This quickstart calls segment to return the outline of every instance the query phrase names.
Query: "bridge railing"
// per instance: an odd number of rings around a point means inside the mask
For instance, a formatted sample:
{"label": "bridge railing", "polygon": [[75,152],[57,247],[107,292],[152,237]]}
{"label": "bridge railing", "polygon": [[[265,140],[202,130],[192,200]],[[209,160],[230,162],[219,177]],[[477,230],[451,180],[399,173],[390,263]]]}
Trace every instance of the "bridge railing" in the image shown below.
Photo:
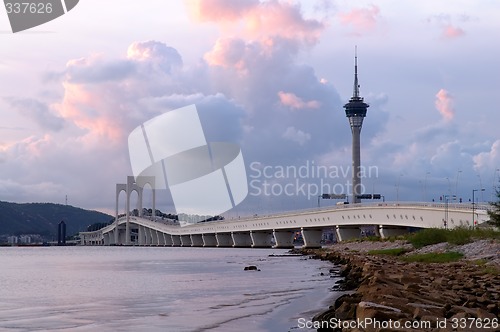
{"label": "bridge railing", "polygon": [[[320,207],[291,210],[284,212],[279,212],[267,214],[256,214],[242,217],[238,219],[253,219],[273,217],[311,213],[321,211],[328,211],[363,208],[384,207],[398,207],[402,208],[409,207],[433,208],[442,209],[448,208],[450,210],[456,209],[461,210],[470,210],[472,213],[473,203],[447,203],[425,202],[377,202],[375,203],[365,203],[351,204],[335,205]],[[479,203],[474,204],[474,209],[478,211],[485,211],[491,208],[490,204]],[[210,221],[214,223],[218,221]],[[228,220],[234,220],[233,218]]]}

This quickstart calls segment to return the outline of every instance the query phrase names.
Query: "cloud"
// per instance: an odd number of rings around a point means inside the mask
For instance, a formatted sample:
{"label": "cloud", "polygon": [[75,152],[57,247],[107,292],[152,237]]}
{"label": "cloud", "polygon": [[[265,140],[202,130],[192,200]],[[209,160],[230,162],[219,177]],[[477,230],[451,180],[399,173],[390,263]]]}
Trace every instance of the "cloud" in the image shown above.
{"label": "cloud", "polygon": [[287,128],[285,132],[283,133],[282,137],[288,140],[293,141],[297,143],[301,146],[302,146],[306,143],[311,140],[311,135],[308,133],[306,133],[301,130],[298,130],[294,127],[292,126]]}
{"label": "cloud", "polygon": [[64,127],[65,123],[64,119],[59,116],[44,103],[32,98],[17,98],[9,97],[4,99],[11,107],[21,114],[35,121],[41,128],[46,129],[53,131],[59,131]]}
{"label": "cloud", "polygon": [[259,0],[240,0],[236,1],[232,0],[188,0],[187,3],[191,14],[193,18],[201,22],[208,21],[234,21],[239,19],[251,10],[259,6]]}
{"label": "cloud", "polygon": [[491,146],[489,151],[482,152],[477,154],[473,156],[474,165],[474,169],[479,170],[489,170],[490,172],[500,167],[500,140],[496,140]]}
{"label": "cloud", "polygon": [[280,38],[294,40],[300,42],[311,43],[315,43],[324,27],[323,23],[315,19],[308,19],[303,16],[300,5],[292,2],[270,1],[261,1],[245,0],[241,1],[225,0],[196,0],[188,2],[188,7],[194,18],[199,21],[218,23],[226,33],[233,37],[236,32],[242,38],[264,41],[271,45],[273,39]]}
{"label": "cloud", "polygon": [[435,23],[441,30],[441,35],[443,39],[454,39],[465,35],[465,31],[460,27],[456,26],[453,22],[458,21],[462,23],[465,23],[471,20],[470,16],[462,15],[455,18],[448,14],[441,13],[441,14],[431,16],[427,18],[427,23]]}
{"label": "cloud", "polygon": [[464,34],[465,36],[465,31],[462,29],[458,27],[450,26],[452,25],[448,25],[443,28],[443,37],[447,39],[451,39],[463,36]]}
{"label": "cloud", "polygon": [[[78,83],[93,82],[97,83],[102,82],[114,81],[126,78],[134,74],[135,69],[133,63],[125,60],[111,61],[107,61],[98,55],[91,55],[90,57],[71,60],[67,63],[65,72],[62,74],[65,76],[65,80],[72,83]],[[57,79],[57,73],[50,74],[46,74],[46,78],[49,80]]]}
{"label": "cloud", "polygon": [[248,53],[257,52],[259,47],[260,46],[252,47],[252,44],[247,44],[241,39],[228,38],[224,39],[218,39],[210,52],[206,53],[204,57],[208,64],[212,66],[233,67],[239,70],[243,70],[247,67],[246,62],[246,57]]}
{"label": "cloud", "polygon": [[316,109],[320,107],[320,102],[313,100],[305,102],[294,94],[292,93],[286,93],[282,91],[279,91],[278,94],[281,104],[282,104],[291,108],[292,109]]}
{"label": "cloud", "polygon": [[153,116],[151,112],[140,107],[143,98],[162,95],[167,91],[174,93],[186,89],[182,84],[179,72],[183,65],[181,56],[175,49],[157,41],[133,42],[127,49],[126,57],[110,60],[95,54],[85,57],[68,61],[62,77],[62,84],[64,88],[64,95],[62,100],[54,106],[62,117],[86,132],[84,139],[91,144],[100,140],[106,140],[111,144],[117,144],[124,140],[137,121],[143,121],[148,115]]}
{"label": "cloud", "polygon": [[380,15],[380,8],[375,5],[370,5],[369,7],[365,8],[352,9],[352,10],[346,13],[339,13],[339,17],[341,24],[351,26],[356,33],[362,33],[367,32],[374,29],[377,25]]}
{"label": "cloud", "polygon": [[181,67],[183,64],[182,58],[176,49],[172,48],[161,42],[150,40],[151,41],[135,42],[128,47],[127,54],[128,59],[151,64],[156,66],[167,73],[171,73],[173,69]]}
{"label": "cloud", "polygon": [[455,114],[455,112],[453,108],[453,99],[449,92],[444,89],[440,89],[436,96],[435,106],[436,108],[442,116],[445,121],[450,121],[454,118]]}

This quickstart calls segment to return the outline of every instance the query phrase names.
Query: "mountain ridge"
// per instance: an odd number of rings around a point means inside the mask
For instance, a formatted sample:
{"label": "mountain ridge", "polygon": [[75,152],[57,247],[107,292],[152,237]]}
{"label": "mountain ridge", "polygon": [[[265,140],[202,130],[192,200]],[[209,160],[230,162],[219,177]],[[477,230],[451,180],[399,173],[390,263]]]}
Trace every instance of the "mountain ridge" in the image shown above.
{"label": "mountain ridge", "polygon": [[63,220],[66,224],[66,229],[67,235],[72,235],[81,231],[85,231],[89,225],[96,223],[108,223],[115,217],[98,211],[88,210],[73,206],[53,203],[17,203],[0,201],[0,235],[40,234],[45,237],[52,237],[57,236],[57,226]]}

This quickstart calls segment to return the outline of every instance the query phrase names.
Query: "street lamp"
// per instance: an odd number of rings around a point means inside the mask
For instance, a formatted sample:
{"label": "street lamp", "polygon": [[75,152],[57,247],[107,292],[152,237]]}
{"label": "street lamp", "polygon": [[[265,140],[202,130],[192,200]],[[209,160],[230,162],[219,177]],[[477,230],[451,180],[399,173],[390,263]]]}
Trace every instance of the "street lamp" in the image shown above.
{"label": "street lamp", "polygon": [[480,191],[482,192],[486,190],[483,188],[481,189],[473,189],[472,192],[472,221],[473,221],[472,226],[474,229],[475,225],[475,192]]}
{"label": "street lamp", "polygon": [[446,229],[448,225],[449,213],[449,201],[450,197],[452,200],[457,197],[454,195],[445,195],[443,196],[445,203],[445,213],[444,226]]}
{"label": "street lamp", "polygon": [[[483,188],[482,181],[482,179],[480,173],[478,173],[477,176],[479,179],[480,188]],[[484,197],[482,192],[486,191],[483,189],[479,190],[481,191],[481,202],[484,202]]]}
{"label": "street lamp", "polygon": [[493,182],[491,196],[491,201],[493,201],[496,193],[497,185],[496,187],[496,182],[497,174],[500,170],[499,168],[497,168],[494,173],[493,178],[492,184]]}

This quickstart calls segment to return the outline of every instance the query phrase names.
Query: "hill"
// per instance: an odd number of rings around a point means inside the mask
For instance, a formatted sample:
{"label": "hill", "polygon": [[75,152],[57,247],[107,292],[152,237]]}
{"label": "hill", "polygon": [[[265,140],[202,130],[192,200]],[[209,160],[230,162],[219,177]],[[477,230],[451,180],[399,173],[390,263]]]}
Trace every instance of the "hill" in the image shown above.
{"label": "hill", "polygon": [[60,221],[64,220],[66,224],[67,235],[72,235],[81,231],[85,231],[89,225],[96,223],[109,223],[114,217],[100,212],[87,210],[71,206],[51,203],[26,203],[20,204],[0,201],[0,235],[40,234],[45,237],[52,237],[57,236],[57,227]]}

